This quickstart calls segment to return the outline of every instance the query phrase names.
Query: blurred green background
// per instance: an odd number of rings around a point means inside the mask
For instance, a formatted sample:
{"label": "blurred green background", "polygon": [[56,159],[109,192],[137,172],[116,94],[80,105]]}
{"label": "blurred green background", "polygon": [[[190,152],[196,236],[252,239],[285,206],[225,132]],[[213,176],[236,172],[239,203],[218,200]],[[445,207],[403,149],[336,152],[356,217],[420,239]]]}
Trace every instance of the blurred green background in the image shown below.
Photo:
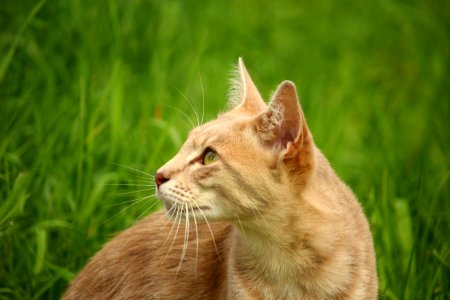
{"label": "blurred green background", "polygon": [[362,203],[372,226],[376,245],[381,296],[386,299],[450,299],[449,115],[450,1],[414,1],[391,0],[369,1],[235,1],[138,1],[99,1],[76,0],[59,1],[3,0],[0,14],[0,299],[58,299],[72,277],[108,239],[154,209],[150,180],[134,169],[152,173],[176,152],[188,132],[189,118],[194,119],[195,114],[185,95],[202,115],[202,97],[205,101],[205,119],[211,119],[226,106],[229,73],[239,56],[243,56],[249,71],[266,99],[281,80],[290,79],[297,84],[303,108],[317,144],[325,153],[338,173],[353,189]]}

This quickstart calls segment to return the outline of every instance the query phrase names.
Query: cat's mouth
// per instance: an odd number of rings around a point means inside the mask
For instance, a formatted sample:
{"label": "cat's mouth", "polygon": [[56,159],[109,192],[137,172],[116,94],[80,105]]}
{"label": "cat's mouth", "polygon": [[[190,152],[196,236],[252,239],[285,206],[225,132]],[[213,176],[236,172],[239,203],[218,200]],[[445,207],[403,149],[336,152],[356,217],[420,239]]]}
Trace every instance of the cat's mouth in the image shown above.
{"label": "cat's mouth", "polygon": [[166,210],[170,215],[174,216],[181,213],[182,214],[186,214],[191,212],[202,211],[206,211],[210,209],[210,207],[206,206],[201,206],[188,204],[186,203],[184,204],[168,200],[162,200],[164,204]]}
{"label": "cat's mouth", "polygon": [[160,200],[164,205],[167,213],[172,217],[183,215],[188,215],[191,213],[199,212],[203,214],[203,211],[207,211],[211,209],[209,206],[201,205],[198,204],[194,201],[183,201],[175,199],[166,193],[162,192],[163,191],[158,190],[158,195],[157,195]]}

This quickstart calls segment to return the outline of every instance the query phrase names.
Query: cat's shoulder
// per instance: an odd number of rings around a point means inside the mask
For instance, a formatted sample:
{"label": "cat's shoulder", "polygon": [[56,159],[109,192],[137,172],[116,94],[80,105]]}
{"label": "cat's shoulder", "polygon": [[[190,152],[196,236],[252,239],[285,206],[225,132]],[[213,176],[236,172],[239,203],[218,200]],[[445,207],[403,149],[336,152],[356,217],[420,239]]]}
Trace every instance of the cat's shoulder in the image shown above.
{"label": "cat's shoulder", "polygon": [[[229,237],[233,227],[229,224],[219,222],[210,224],[200,223],[191,226],[191,231],[185,231],[186,225],[183,221],[172,222],[161,212],[156,212],[138,222],[113,238],[94,256],[71,284],[63,299],[79,299],[95,297],[99,299],[122,298],[144,298],[148,291],[156,290],[158,286],[161,293],[166,292],[171,295],[173,287],[167,284],[173,278],[178,277],[178,288],[189,290],[194,284],[195,272],[213,277],[219,277],[216,271],[226,259],[229,248]],[[190,244],[186,251],[185,259],[180,264],[180,257],[186,242]],[[217,260],[215,268],[210,268],[211,263]],[[197,226],[198,232],[192,230],[193,226]],[[206,289],[210,290],[212,287],[207,286]],[[190,276],[182,276],[186,273]]]}
{"label": "cat's shoulder", "polygon": [[[163,211],[158,211],[141,220],[129,228],[120,233],[109,242],[104,248],[107,251],[109,247],[113,251],[120,251],[120,249],[126,247],[126,252],[128,252],[134,247],[139,247],[141,251],[147,250],[152,251],[167,251],[164,246],[172,244],[176,248],[184,243],[185,235],[186,231],[190,241],[201,243],[206,243],[213,240],[219,243],[228,236],[232,229],[231,224],[222,222],[215,222],[205,223],[200,220],[195,224],[186,224],[185,220],[169,220],[168,216]],[[195,234],[194,227],[197,227],[197,235]],[[189,230],[185,231],[187,225],[189,226]]]}

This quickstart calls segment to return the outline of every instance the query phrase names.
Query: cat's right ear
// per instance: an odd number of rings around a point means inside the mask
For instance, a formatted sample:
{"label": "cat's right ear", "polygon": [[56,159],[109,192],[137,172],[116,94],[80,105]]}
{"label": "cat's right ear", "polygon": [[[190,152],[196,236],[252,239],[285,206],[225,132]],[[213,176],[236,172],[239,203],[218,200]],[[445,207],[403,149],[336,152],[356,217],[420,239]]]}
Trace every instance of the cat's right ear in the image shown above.
{"label": "cat's right ear", "polygon": [[229,93],[229,105],[231,109],[244,111],[246,113],[250,114],[255,115],[265,110],[267,106],[264,102],[258,90],[254,84],[243,62],[242,58],[239,58],[238,63],[234,71],[233,77],[231,81],[231,87]]}
{"label": "cat's right ear", "polygon": [[312,144],[312,136],[308,129],[298,98],[295,85],[289,81],[285,81],[279,85],[273,96],[268,108],[255,119],[255,130],[264,145],[271,148],[283,152],[285,158],[296,156],[301,152],[309,152]]}

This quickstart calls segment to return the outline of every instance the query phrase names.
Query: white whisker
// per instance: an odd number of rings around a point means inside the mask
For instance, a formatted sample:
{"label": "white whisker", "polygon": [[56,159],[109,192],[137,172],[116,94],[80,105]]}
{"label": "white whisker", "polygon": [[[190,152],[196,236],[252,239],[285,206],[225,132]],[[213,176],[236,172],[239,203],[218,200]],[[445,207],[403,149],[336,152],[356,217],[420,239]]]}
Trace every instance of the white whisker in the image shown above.
{"label": "white whisker", "polygon": [[135,218],[135,216],[134,216],[136,212],[141,211],[147,204],[147,202],[145,201],[140,201],[140,203],[139,207],[137,207],[133,213],[133,217],[131,221],[127,222],[127,227],[131,226],[134,223],[138,220],[139,220],[139,218]]}
{"label": "white whisker", "polygon": [[175,110],[187,118],[192,127],[191,128],[197,127],[195,125],[195,124],[189,116],[184,112],[177,108],[165,103],[162,104],[166,106],[167,106]]}
{"label": "white whisker", "polygon": [[205,111],[205,95],[204,91],[203,82],[200,70],[198,70],[199,77],[200,79],[200,83],[202,94],[202,112],[201,123],[202,125],[204,121]]}
{"label": "white whisker", "polygon": [[200,124],[199,114],[198,114],[197,110],[193,104],[180,90],[175,87],[174,87],[183,97],[189,104],[193,111],[195,115],[197,122],[197,126],[201,125]]}
{"label": "white whisker", "polygon": [[[136,193],[148,191],[155,191],[155,188],[146,188],[148,189],[143,189],[131,191],[117,194],[113,195],[115,196],[119,196],[131,194]],[[155,194],[154,195],[155,197]]]}
{"label": "white whisker", "polygon": [[150,210],[156,205],[159,204],[159,201],[156,201],[152,204],[140,214],[137,218],[137,220],[139,220]]}
{"label": "white whisker", "polygon": [[165,211],[164,215],[163,216],[167,218],[169,222],[171,222],[170,217],[170,215],[173,209],[174,211],[175,207],[176,206],[172,206],[169,210]]}
{"label": "white whisker", "polygon": [[215,250],[217,255],[220,261],[221,259],[221,258],[216,244],[213,232],[211,227],[210,226],[209,222],[206,217],[202,210],[201,209],[197,204],[193,198],[191,198],[191,199],[202,215],[206,223],[211,235]]}
{"label": "white whisker", "polygon": [[193,214],[192,213],[194,220],[195,227],[196,241],[196,253],[195,258],[194,275],[196,279],[197,269],[198,260],[199,244],[198,227],[196,217],[196,215],[191,204],[189,204],[192,210]]}
{"label": "white whisker", "polygon": [[154,184],[146,184],[130,183],[118,183],[116,184],[104,184],[107,186],[129,186],[146,187],[154,187]]}
{"label": "white whisker", "polygon": [[143,174],[150,177],[155,178],[152,175],[145,172],[131,167],[116,163],[114,163],[115,165],[131,170],[136,172],[139,173]]}
{"label": "white whisker", "polygon": [[[177,211],[176,220],[178,219],[178,222],[176,229],[175,234],[169,249],[165,258],[164,259],[163,263],[164,263],[171,251],[175,241],[178,234],[179,229],[181,221],[182,215],[182,213],[180,209],[177,204]],[[180,217],[178,218],[178,214]]]}
{"label": "white whisker", "polygon": [[177,120],[182,122],[183,128],[184,130],[189,131],[193,128],[192,127],[196,127],[194,125],[191,127],[186,121],[178,117],[176,117]]}
{"label": "white whisker", "polygon": [[144,200],[149,198],[154,197],[154,195],[150,195],[150,196],[143,197],[138,199],[133,203],[129,205],[122,209],[118,212],[109,218],[104,222],[101,224],[103,225],[119,214],[123,212],[123,211]]}
{"label": "white whisker", "polygon": [[253,212],[255,216],[256,217],[257,217],[255,213],[255,210],[263,220],[266,221],[266,220],[259,210],[256,206],[256,205],[250,202],[249,203]]}
{"label": "white whisker", "polygon": [[[156,220],[160,221],[163,217],[165,220],[165,222],[162,228],[166,226],[167,226],[168,223],[171,223],[172,225],[172,229],[174,223],[170,220],[170,216],[169,215],[174,208],[174,206],[173,206],[167,211],[165,211],[165,213],[160,215]],[[166,240],[167,242],[167,240],[170,235],[171,231],[170,231],[168,236]],[[164,242],[161,247],[164,246],[165,242]]]}
{"label": "white whisker", "polygon": [[242,225],[241,221],[239,217],[235,212],[234,214],[235,216],[237,221],[238,221],[240,227],[243,233],[245,239],[247,240],[246,234]]}
{"label": "white whisker", "polygon": [[184,234],[183,247],[182,252],[177,270],[177,274],[181,269],[182,265],[184,261],[185,256],[187,249],[189,241],[189,211],[187,201],[184,205],[185,213],[185,230]]}
{"label": "white whisker", "polygon": [[117,203],[111,205],[111,207],[114,206],[120,205],[132,202],[140,202],[145,200],[156,196],[156,194],[154,194],[140,198],[136,199],[133,199]]}
{"label": "white whisker", "polygon": [[[175,226],[175,222],[174,221],[170,221],[170,219],[167,220],[167,221],[172,223],[171,229],[166,239],[162,245],[161,247],[163,247],[166,243],[170,237],[173,230]],[[165,214],[168,218],[170,218],[169,214],[170,214],[172,210],[174,210],[176,206],[172,206]]]}
{"label": "white whisker", "polygon": [[[131,184],[129,185],[136,184],[143,184],[155,186],[154,182],[153,181],[145,180],[125,180],[127,181],[122,184]],[[122,183],[118,183],[116,184],[120,184]],[[114,184],[113,182],[112,184]]]}
{"label": "white whisker", "polygon": [[153,175],[150,175],[147,177],[135,175],[132,176],[135,177],[135,178],[144,180],[144,181],[153,183],[155,178]]}

